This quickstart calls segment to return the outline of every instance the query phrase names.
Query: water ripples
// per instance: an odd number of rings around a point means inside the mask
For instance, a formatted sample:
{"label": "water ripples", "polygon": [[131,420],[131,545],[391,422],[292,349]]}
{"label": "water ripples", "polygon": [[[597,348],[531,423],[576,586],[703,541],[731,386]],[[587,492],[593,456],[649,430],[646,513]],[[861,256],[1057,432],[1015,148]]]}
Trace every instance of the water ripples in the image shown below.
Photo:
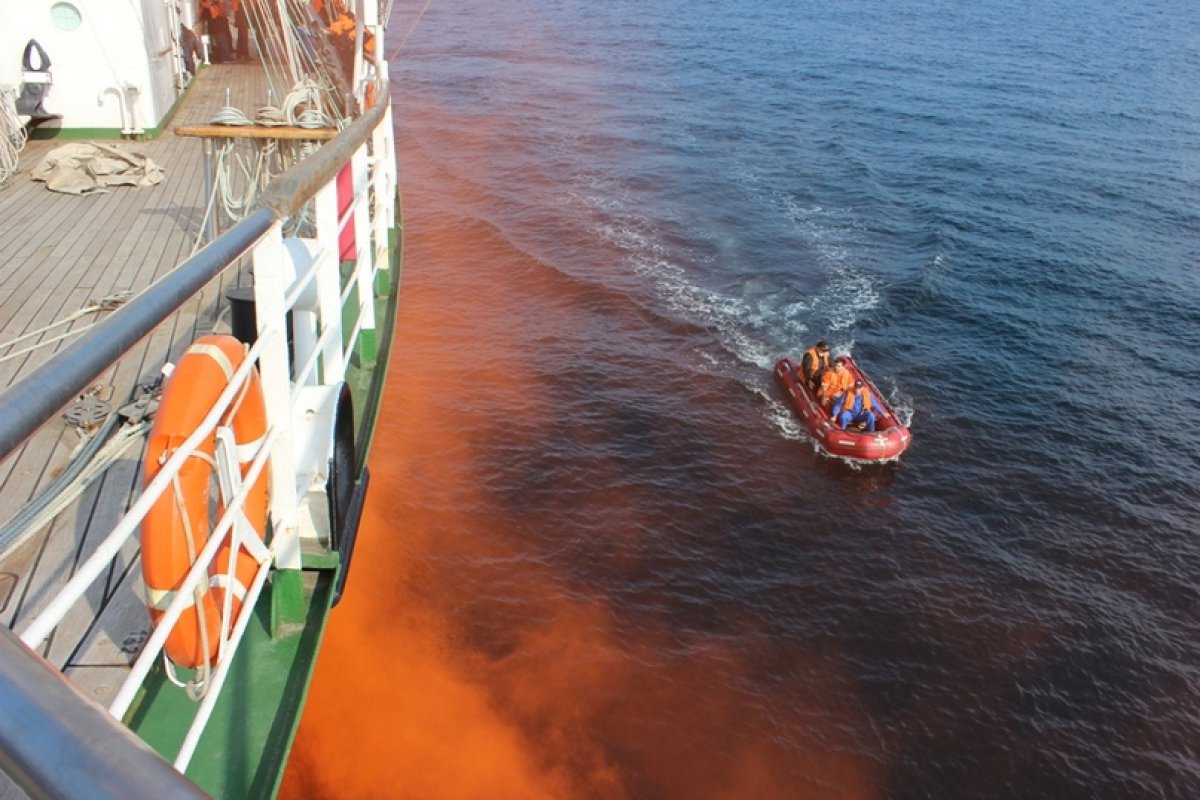
{"label": "water ripples", "polygon": [[[711,763],[726,774],[763,773],[741,796],[1020,797],[1190,797],[1200,792],[1197,592],[1200,437],[1189,424],[1200,367],[1196,134],[1200,63],[1183,42],[1200,21],[1178,0],[1091,9],[1071,0],[1053,6],[800,3],[514,3],[433,17],[450,27],[417,51],[407,91],[445,111],[406,130],[421,172],[442,189],[425,197],[435,222],[473,242],[436,278],[449,303],[487,291],[489,317],[470,326],[477,382],[503,391],[473,397],[451,370],[440,376],[461,399],[443,455],[477,466],[471,492],[430,482],[421,499],[427,512],[468,519],[475,535],[505,545],[455,552],[429,569],[453,574],[468,597],[452,608],[464,647],[491,662],[549,668],[532,643],[568,611],[520,582],[533,573],[588,612],[554,656],[629,668],[641,708],[570,721],[594,731],[629,797],[732,797],[691,782],[678,764]],[[772,383],[770,365],[821,336],[854,355],[913,424],[915,442],[899,463],[865,469],[819,455]],[[615,632],[598,648],[591,634]]]}

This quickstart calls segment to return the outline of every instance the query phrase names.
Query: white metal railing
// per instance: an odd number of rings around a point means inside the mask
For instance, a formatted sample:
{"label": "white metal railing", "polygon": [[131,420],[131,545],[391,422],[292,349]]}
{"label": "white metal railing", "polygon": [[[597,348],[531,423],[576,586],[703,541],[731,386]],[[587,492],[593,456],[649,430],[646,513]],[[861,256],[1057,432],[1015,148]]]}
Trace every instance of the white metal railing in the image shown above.
{"label": "white metal railing", "polygon": [[[337,174],[311,196],[316,206],[316,247],[310,262],[297,274],[286,255],[280,220],[240,253],[250,252],[255,269],[255,304],[259,336],[203,421],[170,456],[122,518],[60,592],[19,636],[31,649],[40,646],[113,561],[152,508],[171,487],[182,466],[211,437],[215,437],[219,480],[224,510],[107,710],[119,720],[125,715],[183,612],[194,602],[194,590],[210,577],[210,566],[220,546],[228,540],[235,555],[244,544],[259,564],[235,621],[224,614],[217,659],[207,677],[204,694],[174,765],[181,772],[187,767],[215,705],[271,567],[296,569],[300,567],[296,500],[313,470],[296,461],[305,450],[293,442],[293,422],[308,386],[338,387],[361,331],[374,328],[374,287],[378,271],[388,269],[388,233],[394,213],[395,174],[392,153],[391,113],[388,108],[368,142],[356,149],[350,159],[355,193],[344,215],[337,215]],[[261,373],[268,431],[243,476],[231,430],[219,423],[254,368]],[[272,535],[270,548],[264,542],[266,531],[253,531],[242,511],[248,494],[265,469],[270,471]],[[356,238],[355,270],[342,288],[338,244],[342,230],[353,224]],[[297,336],[296,371],[289,357],[286,332],[288,312],[294,309],[309,315],[307,336]],[[358,294],[349,346],[343,350],[343,318],[349,298]],[[231,558],[224,579],[232,582],[236,558]],[[368,161],[368,143],[376,155]],[[226,592],[226,613],[232,599]]]}

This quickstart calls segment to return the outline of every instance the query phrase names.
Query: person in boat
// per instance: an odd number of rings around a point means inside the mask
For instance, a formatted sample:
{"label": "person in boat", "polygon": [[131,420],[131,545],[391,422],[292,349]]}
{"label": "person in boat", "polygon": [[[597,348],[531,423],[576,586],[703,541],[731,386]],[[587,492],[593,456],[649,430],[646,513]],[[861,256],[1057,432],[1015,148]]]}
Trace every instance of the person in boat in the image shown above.
{"label": "person in boat", "polygon": [[843,361],[839,359],[833,362],[832,366],[824,371],[820,378],[817,393],[817,398],[822,407],[829,411],[835,400],[852,387],[854,379],[852,374],[846,367]]}
{"label": "person in boat", "polygon": [[886,413],[862,380],[856,380],[851,388],[839,397],[832,408],[831,415],[837,422],[839,428],[844,430],[851,424],[865,423],[866,431],[875,432],[878,418]]}
{"label": "person in boat", "polygon": [[800,377],[812,390],[816,390],[823,374],[830,366],[830,348],[824,340],[820,340],[805,352],[802,358],[800,368]]}

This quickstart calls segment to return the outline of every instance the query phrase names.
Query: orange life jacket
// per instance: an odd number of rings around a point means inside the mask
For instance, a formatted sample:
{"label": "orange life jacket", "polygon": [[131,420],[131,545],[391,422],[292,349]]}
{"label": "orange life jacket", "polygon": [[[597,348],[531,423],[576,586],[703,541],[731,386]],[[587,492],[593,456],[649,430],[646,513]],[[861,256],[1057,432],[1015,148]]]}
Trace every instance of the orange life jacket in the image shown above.
{"label": "orange life jacket", "polygon": [[873,405],[870,390],[865,386],[857,389],[851,388],[847,390],[842,406],[843,411],[854,411],[856,397],[860,401],[859,411],[866,411],[873,410]]}
{"label": "orange life jacket", "polygon": [[819,390],[822,396],[830,400],[853,387],[854,378],[849,369],[843,368],[840,373],[835,367],[831,367],[822,375]]}
{"label": "orange life jacket", "polygon": [[[806,351],[802,360],[802,368],[807,362],[806,377],[811,378],[822,370],[827,370],[830,366],[830,360],[828,351],[822,353],[815,345]],[[806,363],[803,359],[805,357],[809,359]]]}
{"label": "orange life jacket", "polygon": [[[322,17],[326,16],[326,0],[312,0],[312,7],[315,12]],[[346,13],[346,9],[341,0],[330,0],[329,5],[335,15],[342,15]]]}
{"label": "orange life jacket", "polygon": [[[347,14],[342,14],[328,26],[327,31],[334,37],[343,36],[352,43],[355,37],[356,23],[354,18]],[[364,28],[364,43],[363,47],[365,55],[374,55],[374,36],[370,30]]]}

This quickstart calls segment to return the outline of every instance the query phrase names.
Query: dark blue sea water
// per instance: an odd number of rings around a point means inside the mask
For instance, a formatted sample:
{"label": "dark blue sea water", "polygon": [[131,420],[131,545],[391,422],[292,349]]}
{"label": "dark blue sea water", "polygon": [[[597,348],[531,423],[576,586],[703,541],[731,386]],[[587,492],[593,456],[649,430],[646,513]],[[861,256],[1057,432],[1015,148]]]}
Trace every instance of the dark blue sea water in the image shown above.
{"label": "dark blue sea water", "polygon": [[[395,596],[441,618],[460,676],[524,746],[531,772],[559,780],[547,794],[562,797],[1200,798],[1200,406],[1200,4],[1183,0],[957,2],[716,0],[433,2],[391,67],[409,231],[396,386],[425,374],[419,390],[395,398],[376,458],[405,459],[379,508],[395,526],[418,570]],[[860,468],[818,454],[772,382],[772,363],[821,337],[859,361],[911,423],[914,443],[896,464]],[[399,2],[393,16],[393,46],[425,4]],[[442,416],[412,410],[424,402],[447,406]],[[470,472],[448,481],[446,461]]]}

